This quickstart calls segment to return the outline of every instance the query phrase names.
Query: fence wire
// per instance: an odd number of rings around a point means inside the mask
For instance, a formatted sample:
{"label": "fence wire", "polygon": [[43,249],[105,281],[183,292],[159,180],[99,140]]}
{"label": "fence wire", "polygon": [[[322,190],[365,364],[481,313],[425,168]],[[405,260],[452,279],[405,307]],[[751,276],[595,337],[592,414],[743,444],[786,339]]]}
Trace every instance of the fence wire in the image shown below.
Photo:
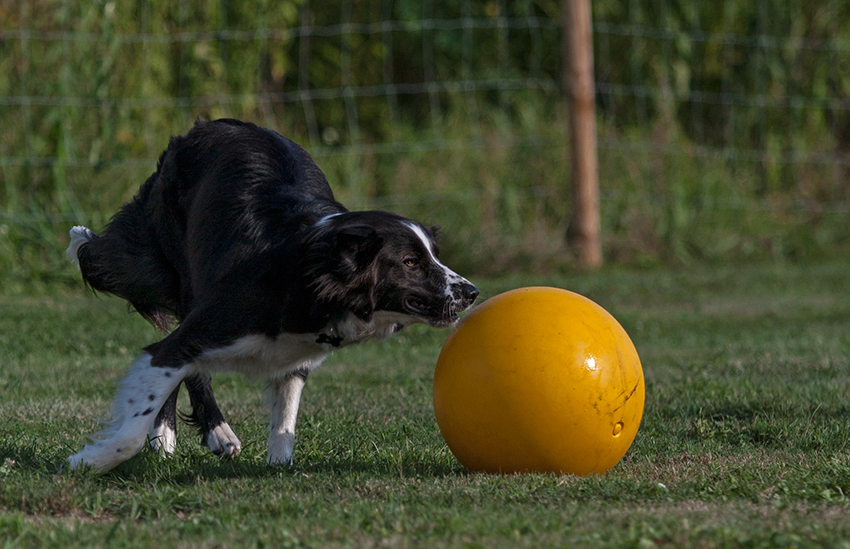
{"label": "fence wire", "polygon": [[[410,157],[439,151],[550,150],[548,159],[565,155],[561,18],[557,3],[533,0],[463,0],[459,2],[389,0],[249,4],[231,0],[204,7],[184,0],[169,4],[143,0],[133,5],[65,0],[56,5],[25,0],[0,7],[0,173],[3,181],[0,221],[6,224],[61,224],[91,216],[126,197],[152,170],[169,135],[184,133],[197,117],[235,116],[277,129],[305,145],[314,157],[369,164],[371,156]],[[748,190],[700,202],[701,209],[817,211],[822,215],[850,213],[850,80],[850,12],[837,1],[813,7],[803,2],[770,0],[766,7],[724,2],[594,2],[595,63],[603,205],[638,199],[657,205],[681,201],[669,180],[693,176],[700,181],[687,193],[691,200],[729,174]],[[352,184],[347,196],[381,207],[426,202],[434,198],[430,189],[361,189]],[[517,188],[513,197],[564,201],[566,180]],[[468,204],[481,201],[492,191],[473,185],[443,190],[444,199]],[[648,180],[630,194],[628,183],[609,184],[605,181]],[[107,182],[89,189],[84,182],[106,178]],[[568,167],[552,174],[562,178]]]}

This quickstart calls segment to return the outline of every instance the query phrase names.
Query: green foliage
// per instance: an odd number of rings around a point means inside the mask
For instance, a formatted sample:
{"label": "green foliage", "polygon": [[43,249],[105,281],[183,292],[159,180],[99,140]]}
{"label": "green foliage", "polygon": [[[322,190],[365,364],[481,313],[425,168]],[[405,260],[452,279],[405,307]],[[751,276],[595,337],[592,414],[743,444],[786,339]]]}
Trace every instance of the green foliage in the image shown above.
{"label": "green foliage", "polygon": [[[594,2],[594,16],[600,25],[596,32],[597,80],[603,83],[600,93],[600,110],[615,128],[655,126],[657,145],[681,144],[680,136],[697,147],[717,147],[722,158],[754,180],[743,185],[750,192],[762,197],[789,198],[812,202],[848,200],[847,155],[850,145],[850,115],[841,105],[850,92],[850,82],[842,69],[850,60],[844,53],[846,40],[850,37],[850,13],[845,2],[806,4],[777,0],[756,3],[738,2]],[[691,154],[712,153],[696,149]]]}
{"label": "green foliage", "polygon": [[642,428],[624,460],[604,476],[582,478],[552,475],[487,476],[464,471],[444,444],[434,419],[430,395],[434,363],[448,332],[414,326],[387,341],[343,349],[310,377],[302,403],[294,469],[278,469],[265,466],[267,428],[262,386],[231,374],[213,379],[221,406],[245,447],[238,459],[224,462],[206,452],[183,424],[176,455],[164,461],[147,450],[105,475],[59,472],[63,460],[79,449],[107,412],[114,388],[138,349],[160,337],[118,300],[88,297],[0,298],[0,542],[10,546],[115,547],[159,546],[392,547],[565,547],[739,546],[770,547],[840,546],[850,535],[848,512],[850,481],[848,398],[850,394],[850,299],[846,293],[846,262],[814,267],[780,266],[652,271],[604,270],[592,276],[531,276],[478,280],[485,297],[519,286],[545,284],[571,288],[601,303],[624,325],[641,355],[648,389]]}
{"label": "green foliage", "polygon": [[[550,0],[345,2],[272,1],[139,2],[33,0],[0,6],[0,259],[0,292],[36,292],[70,283],[73,275],[61,256],[69,226],[79,222],[98,229],[147,177],[171,135],[185,133],[196,118],[238,117],[269,126],[305,145],[328,173],[335,190],[350,207],[387,207],[444,227],[446,260],[478,274],[520,270],[554,271],[573,264],[563,241],[570,207],[559,4]],[[593,3],[604,248],[608,261],[631,264],[674,264],[749,260],[806,261],[850,253],[848,166],[850,162],[849,14],[846,2],[666,2],[601,0]]]}

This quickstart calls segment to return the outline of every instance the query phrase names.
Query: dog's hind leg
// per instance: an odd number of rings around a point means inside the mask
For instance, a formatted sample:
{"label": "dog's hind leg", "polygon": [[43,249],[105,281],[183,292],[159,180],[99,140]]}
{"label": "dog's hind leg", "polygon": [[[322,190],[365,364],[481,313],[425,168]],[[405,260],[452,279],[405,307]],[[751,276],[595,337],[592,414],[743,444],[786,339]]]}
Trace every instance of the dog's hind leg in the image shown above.
{"label": "dog's hind leg", "polygon": [[193,372],[194,368],[190,363],[179,367],[160,367],[151,365],[152,355],[146,351],[135,361],[120,387],[113,408],[113,419],[103,431],[97,435],[79,452],[68,459],[71,468],[91,467],[100,472],[107,471],[138,453],[143,446],[154,419],[163,405],[184,378]]}
{"label": "dog's hind leg", "polygon": [[[226,458],[235,458],[241,451],[241,443],[225,420],[214,397],[210,375],[206,372],[199,372],[188,376],[184,380],[193,410],[191,415],[186,416],[181,414],[182,419],[198,429],[202,437],[201,444],[209,448],[213,454]],[[177,411],[178,386],[167,399],[153,423],[149,436],[151,447],[156,451],[164,455],[173,453],[176,449]]]}
{"label": "dog's hind leg", "polygon": [[163,456],[171,454],[176,450],[177,438],[177,400],[179,392],[179,384],[172,392],[161,408],[152,425],[149,434],[149,439],[152,449]]}
{"label": "dog's hind leg", "polygon": [[213,391],[210,374],[204,372],[200,372],[186,378],[185,383],[193,410],[192,415],[184,419],[197,427],[202,437],[201,444],[209,448],[212,453],[223,458],[235,458],[241,451],[241,443],[225,420],[217,404]]}

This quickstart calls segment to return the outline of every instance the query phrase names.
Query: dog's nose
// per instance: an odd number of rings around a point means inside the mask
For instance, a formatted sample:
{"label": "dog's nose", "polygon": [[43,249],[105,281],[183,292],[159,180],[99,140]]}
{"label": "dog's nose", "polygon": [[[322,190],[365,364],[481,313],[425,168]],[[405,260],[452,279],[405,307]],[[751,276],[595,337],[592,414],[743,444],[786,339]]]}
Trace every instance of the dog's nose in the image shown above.
{"label": "dog's nose", "polygon": [[462,294],[464,299],[468,301],[471,305],[479,295],[479,290],[475,286],[471,284],[465,284],[462,290]]}

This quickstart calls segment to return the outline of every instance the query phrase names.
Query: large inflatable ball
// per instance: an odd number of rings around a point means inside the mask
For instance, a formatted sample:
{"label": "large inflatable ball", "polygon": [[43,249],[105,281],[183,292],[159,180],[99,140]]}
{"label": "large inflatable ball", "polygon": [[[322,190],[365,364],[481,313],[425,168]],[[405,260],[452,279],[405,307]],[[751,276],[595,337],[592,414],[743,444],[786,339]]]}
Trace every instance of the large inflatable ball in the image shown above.
{"label": "large inflatable ball", "polygon": [[434,377],[433,396],[437,423],[449,448],[467,469],[492,473],[549,472],[582,475],[606,472],[620,461],[636,436],[643,412],[645,387],[641,364],[635,347],[624,329],[607,311],[589,299],[567,290],[545,287],[529,287],[509,291],[489,299],[470,313],[449,337],[439,357]]}

